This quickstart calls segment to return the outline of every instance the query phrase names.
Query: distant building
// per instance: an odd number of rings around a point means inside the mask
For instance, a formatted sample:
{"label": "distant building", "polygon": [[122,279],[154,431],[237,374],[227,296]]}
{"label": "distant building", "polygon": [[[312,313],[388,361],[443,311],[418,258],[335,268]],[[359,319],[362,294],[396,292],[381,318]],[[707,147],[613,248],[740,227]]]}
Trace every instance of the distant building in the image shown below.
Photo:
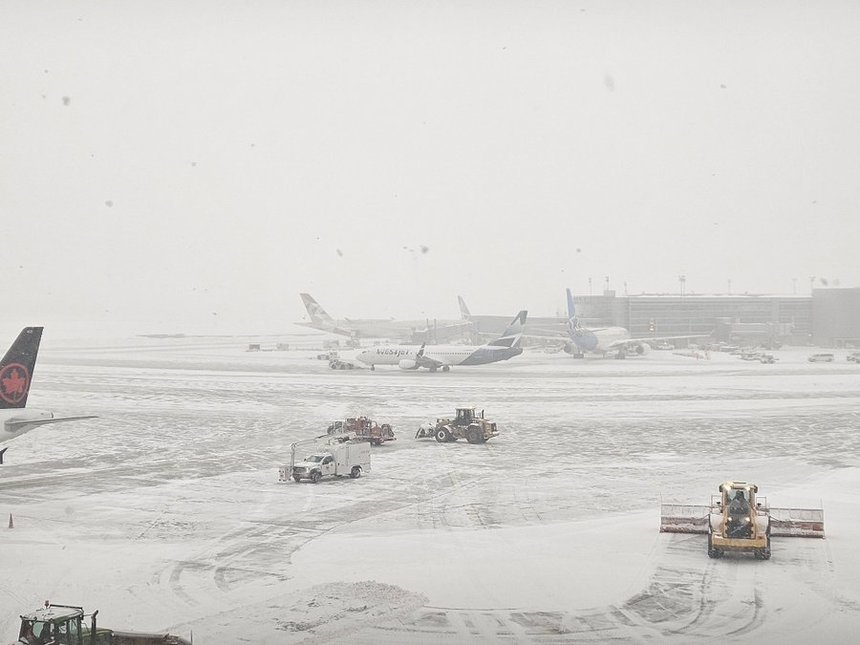
{"label": "distant building", "polygon": [[742,295],[713,295],[647,294],[618,297],[611,291],[599,296],[576,297],[577,308],[587,326],[612,325],[626,327],[635,338],[693,335],[713,336],[717,340],[729,342],[809,344],[813,336],[813,298],[793,296]]}
{"label": "distant building", "polygon": [[860,348],[860,288],[828,288],[813,290],[813,341],[815,345],[830,347],[844,347],[850,345]]}

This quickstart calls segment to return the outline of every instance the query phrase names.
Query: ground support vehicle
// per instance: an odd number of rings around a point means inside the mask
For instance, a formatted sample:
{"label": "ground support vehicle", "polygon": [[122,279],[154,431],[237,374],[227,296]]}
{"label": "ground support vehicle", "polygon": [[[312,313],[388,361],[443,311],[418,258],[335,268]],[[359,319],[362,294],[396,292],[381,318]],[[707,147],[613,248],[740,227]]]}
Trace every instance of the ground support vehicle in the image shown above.
{"label": "ground support vehicle", "polygon": [[346,361],[338,358],[335,358],[329,361],[329,368],[336,370],[352,370],[358,368],[354,363],[350,361]]}
{"label": "ground support vehicle", "polygon": [[365,416],[351,417],[343,421],[336,421],[329,425],[327,432],[330,435],[349,433],[353,434],[356,441],[366,441],[374,445],[378,446],[387,441],[392,441],[396,439],[391,425],[386,423],[380,425],[371,419]]}
{"label": "ground support vehicle", "polygon": [[491,438],[499,435],[496,423],[484,418],[484,411],[478,416],[475,409],[470,407],[456,408],[456,415],[454,419],[438,418],[435,423],[428,422],[421,425],[416,434],[416,438],[435,438],[439,443],[456,441],[464,437],[469,443],[476,444],[484,443]]}
{"label": "ground support vehicle", "polygon": [[166,633],[122,632],[96,626],[98,610],[89,615],[89,625],[85,621],[86,615],[82,607],[52,604],[46,601],[44,607],[28,614],[22,615],[17,644],[23,645],[191,645],[190,641],[180,637]]}
{"label": "ground support vehicle", "polygon": [[713,495],[710,505],[661,504],[661,517],[660,532],[703,534],[708,534],[707,554],[714,559],[730,553],[752,553],[756,558],[767,559],[771,558],[771,537],[824,537],[824,514],[822,508],[778,508],[769,506],[765,497],[757,497],[758,486],[740,481],[727,481],[719,486],[719,495]]}
{"label": "ground support vehicle", "polygon": [[809,356],[807,360],[810,362],[833,362],[835,358],[832,353],[817,353]]}
{"label": "ground support vehicle", "polygon": [[777,359],[771,354],[761,354],[759,358],[760,362],[764,364],[771,364],[775,363]]}
{"label": "ground support vehicle", "polygon": [[860,352],[854,352],[851,353],[846,356],[846,360],[849,362],[860,363]]}
{"label": "ground support vehicle", "polygon": [[[298,483],[304,479],[316,483],[323,477],[331,476],[339,478],[347,475],[354,479],[358,478],[365,472],[369,472],[371,468],[370,451],[370,444],[366,442],[353,442],[349,433],[330,437],[322,437],[312,440],[291,444],[290,464],[279,469],[279,481],[284,482],[291,478]],[[296,453],[307,455],[297,462]]]}

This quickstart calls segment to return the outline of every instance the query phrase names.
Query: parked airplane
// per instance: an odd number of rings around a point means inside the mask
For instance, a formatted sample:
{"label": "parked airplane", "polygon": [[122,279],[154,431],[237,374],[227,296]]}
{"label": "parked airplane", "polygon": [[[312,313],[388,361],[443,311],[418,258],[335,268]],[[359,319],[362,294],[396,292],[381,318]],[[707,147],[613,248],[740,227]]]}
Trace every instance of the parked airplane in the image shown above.
{"label": "parked airplane", "polygon": [[375,369],[375,365],[396,365],[405,370],[413,370],[424,368],[434,371],[441,369],[448,372],[453,365],[480,365],[509,359],[522,353],[521,342],[522,330],[528,314],[525,310],[519,312],[501,336],[487,344],[479,346],[449,345],[390,345],[373,347],[357,354],[356,359]]}
{"label": "parked airplane", "polygon": [[692,338],[701,338],[701,335],[694,335],[665,337],[631,338],[629,331],[623,327],[614,326],[599,328],[585,328],[576,315],[572,293],[568,287],[566,291],[569,320],[567,325],[570,342],[565,345],[565,351],[577,357],[582,357],[587,352],[605,356],[609,353],[614,353],[616,358],[625,358],[628,353],[643,355],[649,352],[651,348],[650,343],[659,343],[674,340],[688,340]]}
{"label": "parked airplane", "polygon": [[429,321],[400,321],[393,319],[352,319],[334,320],[309,293],[301,293],[300,296],[311,319],[310,323],[302,322],[297,324],[328,332],[353,338],[365,337],[384,338],[396,338],[421,342],[447,340],[464,336],[469,333],[471,326],[467,321],[439,321],[431,325]]}
{"label": "parked airplane", "polygon": [[[497,337],[508,326],[509,318],[498,315],[475,315],[470,312],[463,297],[458,295],[459,307],[462,321],[470,323],[473,337],[489,339]],[[529,318],[523,329],[523,336],[527,339],[531,337],[545,341],[553,338],[557,341],[565,339],[567,335],[567,319],[563,318],[540,317],[542,318]]]}
{"label": "parked airplane", "polygon": [[[55,422],[94,418],[94,416],[55,417],[51,411],[25,409],[42,334],[43,327],[25,327],[0,362],[0,428],[0,441],[9,441],[39,426]],[[3,448],[0,452],[0,465],[7,449]]]}

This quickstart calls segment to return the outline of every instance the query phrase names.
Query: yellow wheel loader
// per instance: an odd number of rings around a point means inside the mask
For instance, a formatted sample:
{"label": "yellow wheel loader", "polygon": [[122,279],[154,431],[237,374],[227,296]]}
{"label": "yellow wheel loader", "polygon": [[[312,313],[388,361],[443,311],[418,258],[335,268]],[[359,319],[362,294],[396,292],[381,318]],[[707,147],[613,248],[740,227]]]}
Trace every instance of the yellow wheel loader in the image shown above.
{"label": "yellow wheel loader", "polygon": [[771,559],[771,537],[824,537],[824,514],[822,508],[775,508],[768,505],[766,498],[758,496],[758,485],[740,481],[727,481],[719,485],[719,494],[712,496],[710,505],[661,504],[660,532],[708,534],[707,554],[714,559],[730,553],[751,553],[755,558]]}

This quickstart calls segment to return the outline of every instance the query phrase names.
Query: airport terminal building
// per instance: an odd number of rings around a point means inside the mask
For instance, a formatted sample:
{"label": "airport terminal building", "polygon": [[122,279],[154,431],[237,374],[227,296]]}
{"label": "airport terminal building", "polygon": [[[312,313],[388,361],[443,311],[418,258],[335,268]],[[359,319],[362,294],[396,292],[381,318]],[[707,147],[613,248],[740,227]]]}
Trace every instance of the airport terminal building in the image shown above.
{"label": "airport terminal building", "polygon": [[627,328],[635,338],[693,335],[712,335],[718,340],[729,342],[774,343],[831,347],[860,346],[860,288],[828,288],[813,290],[812,296],[750,295],[649,294],[617,296],[614,291],[606,291],[600,296],[576,296],[577,311],[586,326],[616,325]]}

